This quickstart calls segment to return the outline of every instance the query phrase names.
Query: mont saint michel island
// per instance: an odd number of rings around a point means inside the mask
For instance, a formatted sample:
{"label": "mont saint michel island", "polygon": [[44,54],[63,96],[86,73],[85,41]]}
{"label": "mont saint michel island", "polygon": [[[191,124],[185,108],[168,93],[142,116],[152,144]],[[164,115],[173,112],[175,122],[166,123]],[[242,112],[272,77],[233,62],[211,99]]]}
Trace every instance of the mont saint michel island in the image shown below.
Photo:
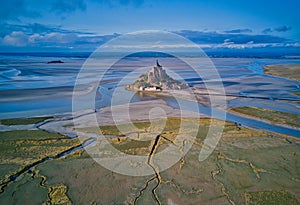
{"label": "mont saint michel island", "polygon": [[187,83],[184,83],[176,80],[172,78],[167,74],[165,69],[160,65],[158,60],[156,60],[156,65],[154,66],[144,74],[139,77],[132,85],[127,85],[126,87],[133,90],[138,91],[158,92],[164,90],[180,90],[185,89],[189,87]]}

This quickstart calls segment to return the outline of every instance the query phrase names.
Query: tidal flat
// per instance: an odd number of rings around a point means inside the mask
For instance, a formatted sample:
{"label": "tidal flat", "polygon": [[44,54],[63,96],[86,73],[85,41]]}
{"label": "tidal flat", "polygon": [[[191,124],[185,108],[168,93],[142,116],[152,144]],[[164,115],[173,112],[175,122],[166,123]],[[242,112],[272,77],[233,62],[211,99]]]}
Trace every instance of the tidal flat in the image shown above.
{"label": "tidal flat", "polygon": [[[41,75],[41,80],[29,85],[24,80],[31,81],[27,76],[20,76],[24,81],[12,81],[22,89],[16,89],[10,81],[5,81],[9,89],[2,92],[11,94],[0,102],[2,111],[0,130],[0,204],[170,204],[283,204],[299,204],[300,193],[299,142],[298,134],[299,116],[299,96],[292,94],[299,92],[299,81],[288,79],[284,76],[278,77],[263,74],[263,66],[267,64],[291,62],[283,59],[225,59],[217,58],[213,60],[222,78],[228,104],[237,114],[233,115],[229,112],[226,118],[213,119],[210,115],[211,111],[208,100],[210,93],[219,98],[224,98],[214,86],[210,91],[205,88],[205,79],[197,79],[178,64],[167,58],[162,59],[162,63],[182,74],[183,78],[191,85],[199,104],[192,109],[186,101],[185,93],[178,93],[177,98],[186,110],[179,109],[177,104],[163,92],[155,96],[134,95],[129,104],[119,103],[123,96],[128,96],[130,91],[119,89],[121,98],[113,108],[104,100],[111,99],[111,94],[117,86],[117,82],[125,73],[129,73],[133,66],[138,67],[152,64],[155,59],[134,58],[128,65],[129,59],[122,60],[119,65],[114,67],[105,82],[99,86],[100,99],[97,98],[97,109],[80,111],[76,113],[68,113],[74,73],[78,71],[80,63],[66,60],[64,65],[59,65],[60,70],[47,65],[45,71],[24,67],[23,71],[51,75],[49,79]],[[145,156],[144,166],[154,167],[155,174],[144,176],[131,176],[119,174],[100,165],[96,160],[96,156],[90,155],[89,149],[103,143],[109,143],[98,152],[101,156],[114,156],[110,151],[108,145],[125,154]],[[161,153],[170,145],[175,146],[178,153],[183,151],[184,145],[177,140],[179,130],[185,142],[192,144],[191,149],[168,169],[162,170],[155,164],[154,155]],[[199,153],[207,148],[204,143],[211,126],[224,124],[224,128],[216,147],[206,160],[199,162]],[[54,75],[55,86],[43,88]],[[91,90],[89,85],[83,85],[79,91]],[[205,68],[200,71],[205,76],[210,73]],[[93,73],[89,73],[89,79],[94,80]],[[180,129],[182,121],[188,126]],[[65,72],[66,66],[70,68],[70,72]],[[128,108],[130,116],[124,114]],[[277,127],[284,127],[279,133]],[[42,115],[47,117],[29,118]],[[35,106],[35,99],[40,107]],[[194,127],[200,128],[195,132]],[[293,72],[300,70],[293,68]],[[127,123],[132,122],[133,127]],[[10,117],[15,119],[4,119]]]}

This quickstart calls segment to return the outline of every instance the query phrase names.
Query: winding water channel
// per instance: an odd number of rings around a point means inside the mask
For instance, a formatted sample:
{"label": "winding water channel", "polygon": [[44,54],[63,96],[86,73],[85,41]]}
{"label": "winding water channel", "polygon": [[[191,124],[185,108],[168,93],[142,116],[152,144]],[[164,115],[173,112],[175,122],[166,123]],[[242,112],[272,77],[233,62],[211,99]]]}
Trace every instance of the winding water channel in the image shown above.
{"label": "winding water channel", "polygon": [[210,107],[206,107],[200,104],[198,104],[198,109],[195,109],[195,106],[191,106],[192,102],[185,100],[181,99],[169,98],[165,98],[165,100],[168,104],[174,108],[180,109],[179,108],[179,103],[181,109],[199,112],[206,115],[219,119],[234,122],[240,123],[242,126],[256,129],[260,129],[279,133],[289,135],[296,137],[300,137],[300,131],[299,129],[282,126],[274,124],[270,124],[266,122],[259,120],[254,119],[241,116],[231,113],[229,113],[223,110],[216,108],[215,108],[213,116],[212,115],[212,108]]}
{"label": "winding water channel", "polygon": [[[162,99],[170,106],[176,109],[180,109],[192,111],[201,113],[212,117],[217,119],[226,120],[232,122],[236,122],[240,124],[245,127],[256,129],[271,131],[296,137],[300,137],[300,129],[275,124],[271,124],[267,122],[260,120],[253,119],[253,118],[227,112],[227,111],[220,108],[213,108],[213,113],[211,107],[207,107],[201,104],[183,99],[182,98],[160,97],[147,96],[147,95],[142,96],[137,94],[134,94],[130,102],[135,102],[151,100],[156,99]],[[123,102],[124,98],[121,96],[132,95],[130,92],[125,89],[119,89],[118,92],[121,92],[114,96],[119,99],[114,100],[121,104],[128,102]],[[105,89],[105,87],[103,87],[98,90],[104,95],[104,99],[110,99],[112,95],[112,90]],[[100,102],[100,107],[110,106],[110,102],[104,101]],[[275,102],[272,99],[264,101],[270,101],[270,103]],[[114,82],[111,86],[115,86]],[[247,107],[247,104],[243,105]]]}

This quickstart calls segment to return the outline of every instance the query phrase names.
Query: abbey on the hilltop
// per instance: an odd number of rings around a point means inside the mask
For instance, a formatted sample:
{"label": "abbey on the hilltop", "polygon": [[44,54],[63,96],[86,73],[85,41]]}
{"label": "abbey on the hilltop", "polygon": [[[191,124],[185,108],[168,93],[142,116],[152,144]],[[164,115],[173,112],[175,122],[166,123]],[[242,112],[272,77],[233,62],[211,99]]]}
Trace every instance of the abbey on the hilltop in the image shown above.
{"label": "abbey on the hilltop", "polygon": [[127,88],[143,91],[154,91],[171,90],[173,89],[178,90],[188,88],[188,84],[180,82],[170,77],[159,63],[157,59],[155,66],[150,69],[147,73],[140,76],[132,85],[128,85]]}

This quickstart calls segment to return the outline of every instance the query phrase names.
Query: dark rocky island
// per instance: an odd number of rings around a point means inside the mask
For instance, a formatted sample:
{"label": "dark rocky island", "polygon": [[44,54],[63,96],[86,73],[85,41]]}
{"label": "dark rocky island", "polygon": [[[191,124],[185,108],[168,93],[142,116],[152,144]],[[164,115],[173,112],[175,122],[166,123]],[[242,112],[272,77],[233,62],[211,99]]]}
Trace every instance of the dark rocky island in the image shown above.
{"label": "dark rocky island", "polygon": [[55,60],[51,61],[48,61],[47,64],[52,64],[61,63],[65,63],[63,61],[59,60]]}
{"label": "dark rocky island", "polygon": [[157,61],[155,66],[150,69],[147,73],[142,75],[132,84],[127,86],[128,89],[143,91],[153,91],[172,90],[178,90],[185,89],[189,87],[188,84],[178,81],[170,77],[159,63],[158,61]]}

